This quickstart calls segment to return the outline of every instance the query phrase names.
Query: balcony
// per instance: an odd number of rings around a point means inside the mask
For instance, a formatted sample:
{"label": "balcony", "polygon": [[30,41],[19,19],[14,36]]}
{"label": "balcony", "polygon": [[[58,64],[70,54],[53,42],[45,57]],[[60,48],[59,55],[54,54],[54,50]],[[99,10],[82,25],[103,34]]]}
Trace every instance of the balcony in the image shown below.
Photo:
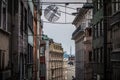
{"label": "balcony", "polygon": [[114,62],[120,62],[120,48],[116,49],[115,48],[112,52],[111,61]]}
{"label": "balcony", "polygon": [[82,27],[80,26],[73,32],[72,37],[73,39],[79,35],[79,34],[83,34],[84,33],[84,29],[80,28]]}
{"label": "balcony", "polygon": [[62,50],[52,49],[50,47],[50,51],[53,52],[59,53],[63,53],[63,51]]}

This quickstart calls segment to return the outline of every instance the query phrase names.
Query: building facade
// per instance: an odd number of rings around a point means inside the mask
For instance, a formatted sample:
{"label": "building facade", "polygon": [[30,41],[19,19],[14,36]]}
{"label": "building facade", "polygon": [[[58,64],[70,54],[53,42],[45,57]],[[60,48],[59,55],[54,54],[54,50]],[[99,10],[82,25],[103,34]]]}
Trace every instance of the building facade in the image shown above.
{"label": "building facade", "polygon": [[[33,45],[34,40],[33,36],[34,32],[33,27],[34,29],[33,25],[34,17],[35,17],[34,12],[35,8],[38,12],[39,6],[38,8],[38,4],[36,4],[30,1],[26,2],[23,0],[1,0],[0,3],[0,36],[2,36],[0,43],[0,79],[3,80],[9,80],[7,79],[14,80],[22,80],[27,79],[32,80],[33,78],[33,47],[37,45]],[[39,74],[39,71],[37,71],[37,74]],[[38,79],[38,75],[36,78]],[[37,26],[40,25],[39,23]],[[40,16],[42,15],[40,14],[39,14]]]}
{"label": "building facade", "polygon": [[[120,0],[114,0],[116,1],[112,0],[111,0],[112,4],[110,6],[111,11],[111,15],[109,30],[111,34],[111,39],[112,37],[111,41],[112,47],[111,56],[111,60],[110,58],[111,61],[112,68],[111,71],[112,69],[111,73],[112,72],[111,76],[112,74],[112,79],[110,80],[119,80],[120,78],[120,53],[119,55],[120,51],[120,40],[119,42],[120,38],[119,34],[120,32]],[[116,3],[113,3],[114,2]]]}
{"label": "building facade", "polygon": [[46,54],[45,52],[46,56],[46,71],[47,69],[46,73],[47,77],[46,75],[47,79],[45,80],[62,80],[63,78],[63,52],[64,54],[63,49],[61,45],[62,44],[57,43],[53,43],[55,42],[51,43],[50,42],[49,47],[50,48],[46,49]]}
{"label": "building facade", "polygon": [[46,62],[46,58],[45,60],[46,57],[45,54],[46,56],[45,52],[48,47],[46,46],[50,43],[48,43],[49,41],[49,37],[47,35],[43,34],[42,33],[42,38],[40,42],[40,80],[46,80],[46,64],[47,66]]}
{"label": "building facade", "polygon": [[11,30],[10,32],[11,24],[11,20],[10,22],[11,18],[12,15],[10,14],[12,14],[10,10],[8,9],[11,9],[11,2],[7,0],[1,0],[0,3],[0,80],[4,80],[12,78],[11,77],[11,68],[10,70],[11,66],[11,63],[10,65],[11,61],[11,58],[10,57],[11,55],[10,50],[11,52],[10,47],[10,38]]}
{"label": "building facade", "polygon": [[[76,55],[75,61],[76,59],[75,65],[76,63],[75,70],[75,76],[76,80],[92,80],[92,68],[90,63],[91,63],[92,52],[91,39],[92,41],[91,34],[91,27],[90,29],[92,16],[92,11],[91,9],[87,9],[81,8],[73,22],[73,23],[76,27],[76,29],[73,33],[72,35],[72,39],[76,40],[75,41],[75,57]],[[84,4],[86,5],[83,5],[84,8],[87,4]]]}
{"label": "building facade", "polygon": [[27,61],[27,79],[32,80],[33,78],[33,33],[34,35],[33,28],[33,16],[34,18],[33,11],[33,3],[29,2],[28,3],[28,25],[27,23],[28,27],[28,48]]}
{"label": "building facade", "polygon": [[112,7],[111,9],[111,4],[110,2],[112,1],[98,0],[93,0],[93,3],[95,7],[94,6],[93,13],[93,24],[92,28],[93,32],[93,70],[94,68],[93,72],[93,76],[94,80],[111,80],[111,69],[112,71],[111,66],[110,58],[112,49],[111,38],[112,38],[110,30],[110,23],[111,11]]}

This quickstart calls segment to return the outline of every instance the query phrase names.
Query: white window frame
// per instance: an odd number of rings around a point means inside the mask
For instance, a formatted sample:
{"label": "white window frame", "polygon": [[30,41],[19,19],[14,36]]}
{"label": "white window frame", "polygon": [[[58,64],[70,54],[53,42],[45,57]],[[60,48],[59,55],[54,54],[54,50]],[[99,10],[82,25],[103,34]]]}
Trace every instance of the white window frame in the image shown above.
{"label": "white window frame", "polygon": [[[7,4],[7,0],[2,0],[1,3],[1,22],[0,26],[2,26],[0,28],[6,31],[8,31],[7,22],[7,6],[8,8]],[[4,4],[6,8],[6,27],[5,25],[6,29],[4,29],[3,24],[3,8]]]}

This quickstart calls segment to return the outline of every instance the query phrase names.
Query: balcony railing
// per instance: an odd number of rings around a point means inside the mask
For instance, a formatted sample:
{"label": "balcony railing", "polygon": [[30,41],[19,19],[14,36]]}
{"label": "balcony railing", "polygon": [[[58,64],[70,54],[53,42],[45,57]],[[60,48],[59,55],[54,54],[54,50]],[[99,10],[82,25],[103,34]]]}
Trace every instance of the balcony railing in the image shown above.
{"label": "balcony railing", "polygon": [[[73,33],[72,35],[73,37],[80,32],[84,32],[83,26],[80,25]],[[85,27],[85,26],[84,25],[84,27]]]}

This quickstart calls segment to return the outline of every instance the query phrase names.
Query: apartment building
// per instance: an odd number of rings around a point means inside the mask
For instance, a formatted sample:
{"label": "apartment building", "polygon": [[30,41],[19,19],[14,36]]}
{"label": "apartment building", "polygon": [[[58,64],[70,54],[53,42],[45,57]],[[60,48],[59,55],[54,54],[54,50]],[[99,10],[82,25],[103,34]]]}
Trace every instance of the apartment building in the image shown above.
{"label": "apartment building", "polygon": [[[33,47],[37,45],[33,45],[34,27],[33,22],[35,19],[33,18],[37,16],[34,15],[34,11],[36,8],[36,10],[39,14],[38,10],[41,7],[37,6],[40,5],[32,2],[33,1],[28,2],[30,1],[27,2],[23,0],[1,0],[0,3],[0,36],[2,37],[0,40],[0,79],[3,80],[9,80],[7,79],[14,80],[20,80],[27,79],[32,80],[33,78]],[[38,75],[38,70],[36,72]],[[38,15],[42,16],[41,15],[41,14]],[[39,76],[35,77],[38,78],[38,77]],[[37,65],[36,67],[38,67]],[[37,24],[37,21],[36,22]]]}
{"label": "apartment building", "polygon": [[11,36],[10,38],[11,31],[10,27],[11,29],[11,20],[10,22],[11,18],[12,15],[10,14],[12,14],[10,10],[11,8],[11,2],[7,0],[1,0],[0,3],[0,80],[4,80],[12,78],[11,77],[11,68],[10,70],[11,66],[11,60],[10,55],[11,57],[11,53],[10,50],[11,52],[10,47],[10,40]]}
{"label": "apartment building", "polygon": [[75,64],[76,62],[75,71],[75,76],[76,80],[92,80],[92,67],[90,63],[91,62],[92,48],[91,44],[92,46],[91,40],[92,42],[91,33],[91,25],[92,13],[92,9],[88,9],[88,8],[86,9],[84,8],[87,4],[83,5],[83,8],[80,9],[80,10],[74,20],[73,23],[76,27],[76,29],[73,33],[72,35],[72,39],[76,40],[75,41],[75,57],[76,55],[75,61],[76,59]]}
{"label": "apartment building", "polygon": [[45,52],[46,56],[46,71],[47,77],[46,75],[47,79],[45,80],[62,80],[63,78],[63,49],[61,44],[53,42],[54,43],[50,43],[49,46],[49,47],[50,48],[46,49],[46,54]]}
{"label": "apartment building", "polygon": [[110,38],[112,47],[111,54],[111,58],[110,61],[111,59],[112,70],[111,68],[112,72],[111,70],[112,74],[111,73],[112,77],[111,80],[119,80],[120,78],[120,53],[119,55],[120,51],[120,40],[119,42],[120,38],[120,35],[119,37],[120,31],[120,0],[111,0],[111,5],[109,5],[111,10],[111,15],[110,22],[109,26],[110,24],[109,30],[111,33],[111,38],[112,38],[111,40]]}

